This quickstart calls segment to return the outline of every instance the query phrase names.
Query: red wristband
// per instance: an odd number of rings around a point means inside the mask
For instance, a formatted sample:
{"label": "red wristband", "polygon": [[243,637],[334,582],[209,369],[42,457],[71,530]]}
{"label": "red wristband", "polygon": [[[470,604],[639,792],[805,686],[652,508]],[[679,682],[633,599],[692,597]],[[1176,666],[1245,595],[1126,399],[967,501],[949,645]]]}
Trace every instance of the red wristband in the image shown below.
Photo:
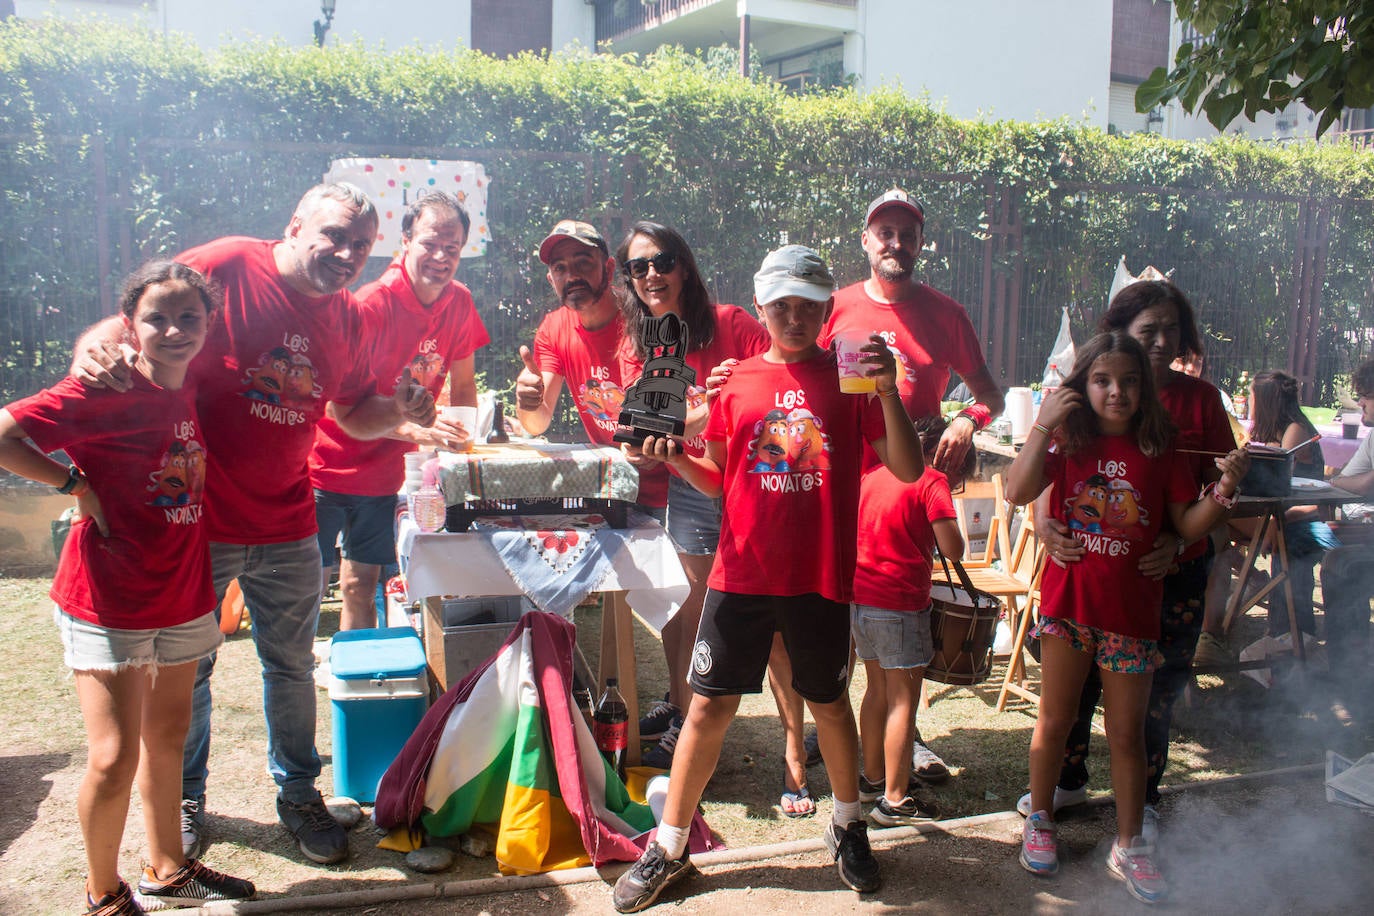
{"label": "red wristband", "polygon": [[960,411],[957,416],[964,417],[972,421],[976,430],[980,430],[987,426],[991,420],[991,414],[990,410],[986,405],[979,403],[974,403]]}

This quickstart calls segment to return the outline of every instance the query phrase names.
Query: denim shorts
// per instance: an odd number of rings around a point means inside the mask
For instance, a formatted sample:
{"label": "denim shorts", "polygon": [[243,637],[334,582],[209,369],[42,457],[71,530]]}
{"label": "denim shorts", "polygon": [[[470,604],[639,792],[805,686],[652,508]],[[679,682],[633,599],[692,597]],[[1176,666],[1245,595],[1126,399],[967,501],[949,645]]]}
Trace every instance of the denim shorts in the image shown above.
{"label": "denim shorts", "polygon": [[1156,640],[1131,637],[1080,624],[1070,620],[1045,616],[1041,618],[1031,634],[1036,637],[1051,636],[1068,642],[1073,649],[1091,654],[1098,667],[1111,672],[1131,674],[1151,673],[1164,661]]}
{"label": "denim shorts", "polygon": [[667,530],[679,553],[694,556],[708,556],[716,552],[720,534],[721,514],[721,500],[708,497],[678,476],[672,475],[669,482]]}
{"label": "denim shorts", "polygon": [[934,655],[930,605],[919,611],[890,610],[855,603],[851,608],[851,632],[857,657],[864,661],[877,660],[881,669],[903,669],[923,667],[929,664]]}
{"label": "denim shorts", "polygon": [[314,493],[320,550],[324,567],[331,567],[337,564],[335,545],[342,532],[342,556],[354,562],[380,566],[395,565],[395,519],[398,500],[396,496],[363,496],[330,492],[316,489]]}
{"label": "denim shorts", "polygon": [[128,667],[148,667],[153,675],[158,668],[198,661],[213,654],[223,642],[216,615],[208,612],[191,621],[172,627],[135,630],[109,628],[72,616],[54,606],[54,621],[59,630],[64,650],[64,663],[74,671],[118,671]]}

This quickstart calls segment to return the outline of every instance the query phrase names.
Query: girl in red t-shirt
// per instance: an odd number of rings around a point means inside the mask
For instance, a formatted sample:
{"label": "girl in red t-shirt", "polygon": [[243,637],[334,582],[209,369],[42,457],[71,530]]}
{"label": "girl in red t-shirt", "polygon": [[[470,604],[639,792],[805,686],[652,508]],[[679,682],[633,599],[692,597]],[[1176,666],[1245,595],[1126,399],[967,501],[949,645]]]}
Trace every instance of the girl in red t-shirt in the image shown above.
{"label": "girl in red t-shirt", "polygon": [[[129,392],[87,389],[72,378],[0,410],[0,467],[76,497],[78,514],[63,550],[52,590],[67,665],[71,667],[89,744],[88,761],[77,803],[88,862],[87,912],[101,916],[123,916],[180,904],[178,900],[246,899],[255,893],[252,883],[210,870],[183,855],[180,827],[181,764],[197,662],[215,651],[222,640],[214,614],[207,541],[199,518],[206,460],[191,392],[181,389],[189,364],[202,347],[219,294],[201,274],[179,263],[157,260],[131,275],[120,303],[127,333],[137,353]],[[135,775],[144,804],[149,863],[135,892],[119,876],[118,856]],[[68,467],[45,455],[63,448],[76,463]]]}
{"label": "girl in red t-shirt", "polygon": [[1249,462],[1243,449],[1215,458],[1222,477],[1214,489],[1198,498],[1189,469],[1176,457],[1171,443],[1174,427],[1156,395],[1151,367],[1144,349],[1128,333],[1116,331],[1097,335],[1078,352],[1074,369],[1062,387],[1046,397],[1031,433],[1008,473],[1006,498],[1014,504],[1028,504],[1049,486],[1055,510],[1086,548],[1083,560],[1066,568],[1048,564],[1043,577],[1040,624],[1042,680],[1040,707],[1030,749],[1031,809],[1024,828],[1020,863],[1035,875],[1051,875],[1059,869],[1050,802],[1085,677],[1094,663],[1100,670],[1119,831],[1107,863],[1137,899],[1154,903],[1168,892],[1155,864],[1152,847],[1141,834],[1146,778],[1144,719],[1158,652],[1160,584],[1139,574],[1138,555],[1149,550],[1166,514],[1174,531],[1188,543],[1206,535],[1232,503]]}

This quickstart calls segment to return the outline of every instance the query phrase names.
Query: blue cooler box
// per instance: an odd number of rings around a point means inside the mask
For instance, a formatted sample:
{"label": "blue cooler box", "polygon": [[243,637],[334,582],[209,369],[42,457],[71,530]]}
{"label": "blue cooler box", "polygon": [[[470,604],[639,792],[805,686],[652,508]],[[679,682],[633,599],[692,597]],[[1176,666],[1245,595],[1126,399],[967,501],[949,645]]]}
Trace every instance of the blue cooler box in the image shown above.
{"label": "blue cooler box", "polygon": [[378,783],[427,711],[428,688],[424,648],[417,634],[409,627],[341,631],[332,638],[330,655],[333,756],[335,793],[362,802],[375,802]]}

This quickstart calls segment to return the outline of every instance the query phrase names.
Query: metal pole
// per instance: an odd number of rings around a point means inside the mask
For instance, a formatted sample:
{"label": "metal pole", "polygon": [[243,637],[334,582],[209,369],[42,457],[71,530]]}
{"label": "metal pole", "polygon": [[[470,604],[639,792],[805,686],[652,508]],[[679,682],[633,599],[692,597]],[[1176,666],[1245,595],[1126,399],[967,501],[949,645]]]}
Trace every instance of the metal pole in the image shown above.
{"label": "metal pole", "polygon": [[749,78],[749,49],[750,27],[750,15],[746,13],[740,17],[739,47],[740,69],[740,75],[745,78]]}

